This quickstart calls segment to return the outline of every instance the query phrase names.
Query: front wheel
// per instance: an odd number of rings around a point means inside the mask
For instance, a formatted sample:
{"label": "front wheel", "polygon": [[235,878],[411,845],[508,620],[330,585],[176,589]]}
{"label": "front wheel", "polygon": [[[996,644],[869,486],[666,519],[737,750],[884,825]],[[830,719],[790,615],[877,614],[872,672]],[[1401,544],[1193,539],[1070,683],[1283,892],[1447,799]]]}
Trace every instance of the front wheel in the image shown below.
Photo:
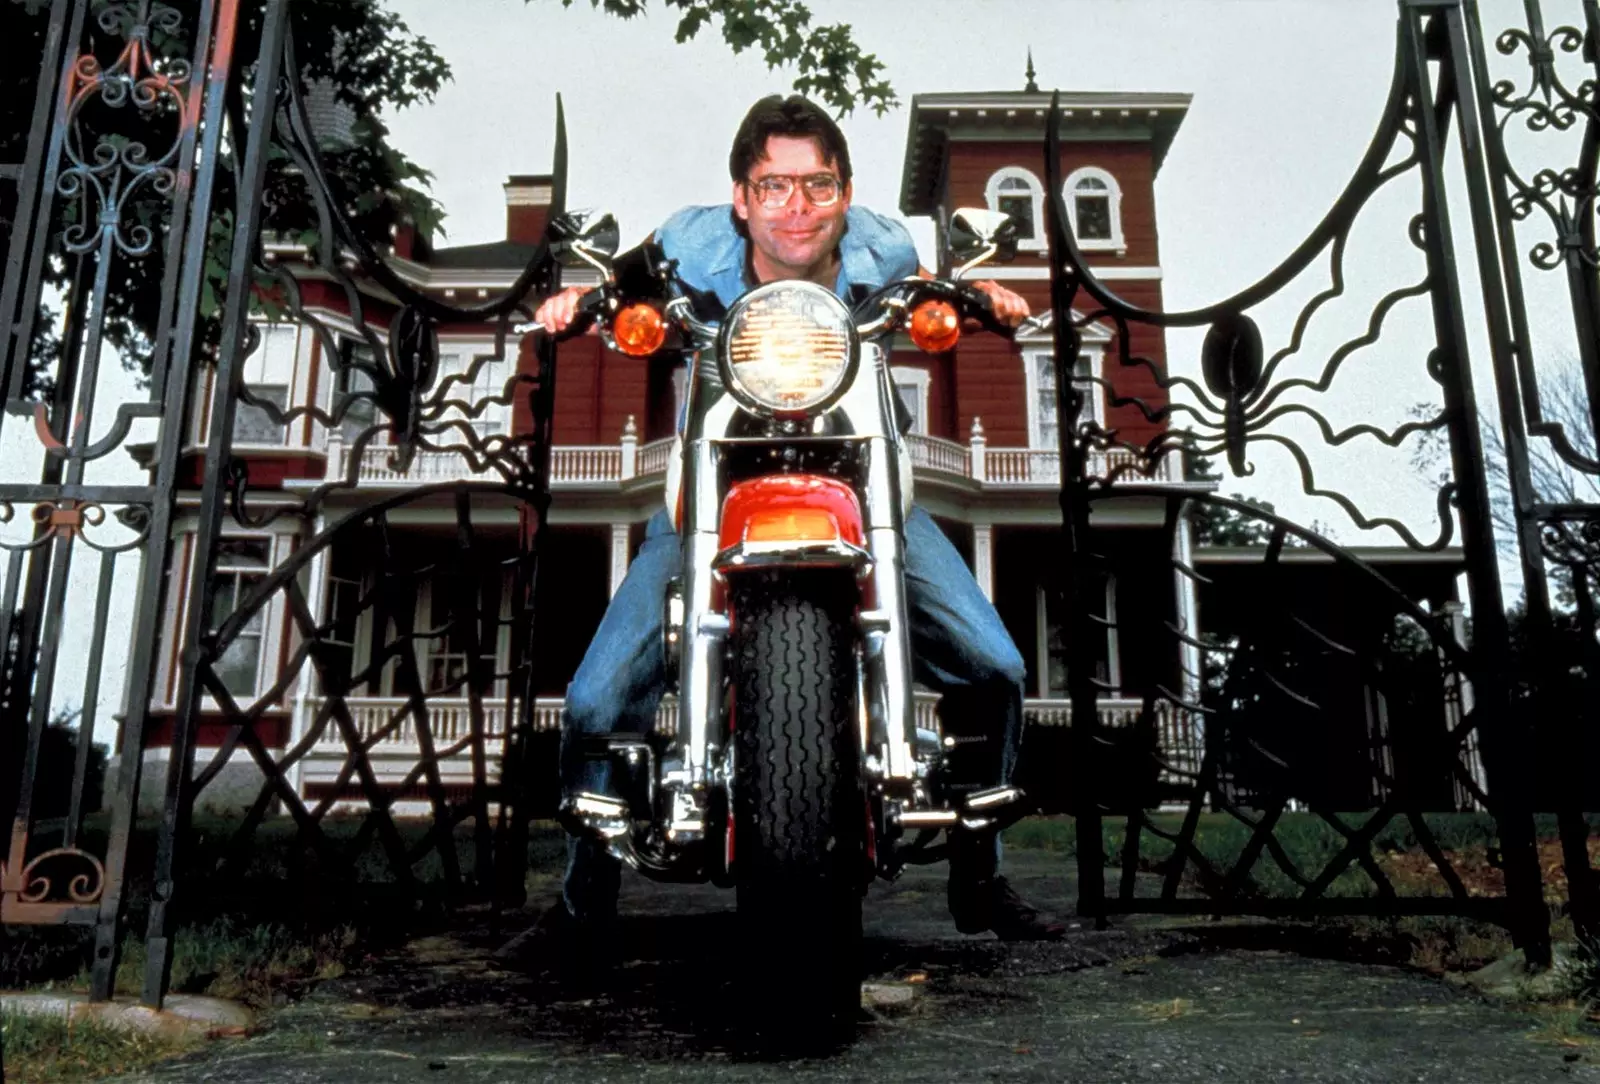
{"label": "front wheel", "polygon": [[747,1034],[766,1045],[829,1040],[850,1024],[859,1003],[862,856],[866,817],[856,757],[855,587],[849,575],[832,572],[746,573],[729,579],[732,614],[730,677],[734,692],[734,862]]}

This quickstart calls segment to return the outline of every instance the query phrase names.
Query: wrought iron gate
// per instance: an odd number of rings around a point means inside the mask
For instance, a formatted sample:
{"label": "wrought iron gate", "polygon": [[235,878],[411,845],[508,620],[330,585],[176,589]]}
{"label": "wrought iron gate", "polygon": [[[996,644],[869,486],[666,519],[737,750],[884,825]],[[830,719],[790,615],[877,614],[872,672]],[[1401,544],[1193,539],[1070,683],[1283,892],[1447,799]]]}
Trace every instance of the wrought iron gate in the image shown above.
{"label": "wrought iron gate", "polygon": [[[1117,486],[1166,499],[1175,571],[1189,582],[1200,578],[1175,536],[1185,510],[1221,504],[1255,520],[1267,538],[1263,587],[1280,580],[1285,546],[1314,546],[1344,571],[1337,583],[1366,597],[1376,620],[1356,637],[1342,637],[1306,618],[1306,600],[1271,592],[1253,601],[1250,622],[1228,643],[1203,642],[1170,622],[1161,630],[1176,650],[1213,656],[1208,690],[1197,675],[1145,697],[1145,727],[1159,711],[1186,713],[1204,730],[1203,757],[1182,763],[1159,755],[1156,768],[1184,802],[1179,824],[1159,823],[1128,794],[1104,792],[1116,742],[1097,722],[1074,726],[1081,902],[1083,912],[1450,913],[1488,917],[1509,927],[1531,960],[1549,959],[1549,919],[1535,846],[1535,810],[1559,816],[1574,925],[1591,934],[1599,917],[1588,853],[1584,784],[1588,716],[1558,693],[1574,686],[1558,669],[1545,559],[1566,570],[1581,626],[1576,648],[1593,681],[1595,504],[1544,504],[1529,474],[1528,437],[1543,439],[1574,472],[1595,473],[1593,434],[1571,434],[1541,416],[1535,352],[1520,281],[1517,223],[1545,214],[1556,234],[1531,245],[1534,266],[1567,269],[1573,320],[1592,411],[1600,381],[1594,223],[1600,108],[1592,73],[1573,92],[1563,84],[1557,58],[1578,52],[1588,73],[1600,62],[1600,7],[1582,0],[1582,28],[1545,29],[1540,0],[1524,0],[1525,24],[1496,37],[1500,54],[1524,54],[1533,73],[1528,90],[1490,75],[1476,4],[1469,0],[1400,0],[1393,80],[1377,132],[1341,196],[1310,235],[1272,271],[1230,298],[1183,314],[1141,310],[1097,279],[1074,242],[1062,200],[1054,124],[1046,154],[1052,251],[1065,255],[1052,282],[1057,359],[1077,357],[1081,328],[1095,320],[1114,324],[1122,369],[1142,368],[1180,401],[1145,415],[1184,420],[1137,450],[1145,474],[1178,450],[1225,457],[1235,475],[1248,473],[1248,452],[1270,443],[1292,455],[1307,494],[1335,501],[1361,529],[1388,527],[1414,552],[1442,549],[1460,529],[1473,617],[1470,649],[1459,643],[1445,615],[1426,612],[1347,550],[1278,516],[1176,486]],[[1402,657],[1425,661],[1437,702],[1451,705],[1407,774],[1378,759],[1369,764],[1371,807],[1353,814],[1319,783],[1331,715],[1300,664],[1318,653],[1339,657],[1348,676],[1382,689]],[[1106,554],[1089,518],[1127,466],[1097,476],[1090,452],[1118,445],[1116,434],[1094,424],[1079,391],[1063,373],[1058,379],[1064,485],[1062,496],[1070,586],[1069,682],[1076,720],[1095,720],[1092,585]],[[1419,432],[1446,434],[1452,469],[1437,493],[1438,537],[1421,539],[1396,520],[1368,516],[1353,499],[1318,482],[1306,444],[1284,433],[1286,419],[1308,421],[1326,449],[1363,439],[1394,447]],[[1414,296],[1428,303],[1435,345],[1419,363],[1439,387],[1438,409],[1391,428],[1366,423],[1340,428],[1292,393],[1328,391],[1352,353],[1379,340],[1394,307]],[[1313,319],[1345,291],[1345,254],[1354,224],[1377,196],[1409,182],[1416,199],[1408,234],[1423,263],[1420,279],[1398,283],[1374,305],[1367,325],[1326,356],[1313,378],[1285,375]],[[1526,587],[1527,651],[1515,656],[1497,562],[1490,480],[1473,377],[1469,261],[1480,284],[1489,349],[1476,372],[1493,380],[1517,546]],[[1428,778],[1493,812],[1503,856],[1504,894],[1473,895],[1426,816],[1451,807],[1423,784]],[[1200,383],[1168,375],[1128,350],[1130,327],[1206,328]],[[1251,312],[1321,263],[1331,283],[1302,307],[1286,344],[1268,358]],[[1516,121],[1533,133],[1581,127],[1584,137],[1573,162],[1523,176],[1508,157],[1506,132]],[[1431,883],[1406,895],[1382,866],[1377,841],[1396,821],[1431,861]],[[1318,868],[1300,869],[1278,835],[1290,806],[1313,813],[1336,844]],[[1205,809],[1228,812],[1246,831],[1245,846],[1222,861],[1199,846],[1196,833]],[[1118,886],[1104,885],[1101,821],[1126,817]],[[1446,182],[1464,185],[1471,245],[1458,249]],[[1158,891],[1138,889],[1140,868],[1160,872]],[[1353,875],[1366,883],[1360,892],[1334,891]],[[1159,843],[1172,856],[1156,863],[1147,853]]]}
{"label": "wrought iron gate", "polygon": [[[542,244],[505,294],[470,307],[447,304],[412,287],[352,226],[312,130],[288,0],[199,0],[192,4],[50,0],[28,144],[0,181],[14,205],[1,298],[5,404],[0,437],[30,426],[47,450],[38,482],[0,479],[3,567],[0,767],[0,815],[14,814],[0,882],[0,921],[95,925],[94,996],[111,993],[140,775],[158,716],[171,735],[148,920],[145,1000],[159,1004],[169,980],[174,909],[195,877],[182,864],[196,802],[241,749],[259,774],[239,840],[281,811],[326,872],[351,864],[375,840],[402,888],[429,856],[458,891],[515,895],[525,843],[533,588],[548,502],[554,349],[513,366],[505,344],[524,303],[559,286],[559,266]],[[1122,369],[1143,368],[1182,401],[1146,412],[1188,422],[1122,458],[1099,455],[1119,438],[1091,421],[1078,382],[1058,371],[1074,781],[1083,911],[1464,912],[1506,923],[1534,959],[1548,952],[1548,922],[1533,841],[1536,808],[1560,813],[1575,918],[1589,932],[1597,924],[1579,756],[1555,757],[1556,799],[1535,792],[1543,749],[1583,749],[1588,720],[1530,703],[1516,677],[1492,529],[1490,477],[1479,428],[1459,257],[1476,263],[1502,428],[1533,639],[1558,637],[1545,586],[1547,562],[1565,570],[1593,659],[1597,506],[1540,502],[1526,463],[1529,437],[1549,441],[1576,471],[1600,474],[1594,453],[1541,417],[1514,227],[1540,210],[1555,218],[1557,236],[1534,260],[1568,269],[1584,375],[1600,404],[1593,205],[1600,132],[1594,81],[1568,92],[1557,77],[1556,55],[1600,51],[1596,0],[1581,0],[1584,29],[1545,32],[1538,0],[1526,0],[1527,28],[1497,39],[1502,52],[1528,52],[1535,86],[1524,98],[1492,81],[1471,0],[1400,0],[1394,83],[1370,149],[1329,215],[1277,269],[1231,298],[1188,314],[1141,311],[1096,279],[1074,242],[1062,196],[1056,131],[1046,148],[1056,358],[1074,359],[1086,324],[1113,324]],[[1231,643],[1209,643],[1155,615],[1132,615],[1195,665],[1145,700],[1143,729],[1163,710],[1199,720],[1204,755],[1154,768],[1186,805],[1176,827],[1150,816],[1136,793],[1105,790],[1119,741],[1096,721],[1090,593],[1107,555],[1090,518],[1112,487],[1162,501],[1176,574],[1195,579],[1183,523],[1197,505],[1227,506],[1264,524],[1269,572],[1295,543],[1326,552],[1382,619],[1361,641],[1342,642],[1283,598],[1266,599]],[[1346,551],[1298,525],[1190,488],[1139,481],[1185,445],[1245,473],[1250,444],[1271,441],[1296,456],[1307,491],[1336,499],[1360,526],[1391,526],[1419,552],[1448,545],[1459,517],[1475,622],[1471,645]],[[1307,774],[1324,705],[1297,684],[1304,652],[1337,653],[1352,672],[1394,683],[1397,637],[1453,704],[1443,732],[1404,768],[1374,761],[1368,810],[1352,815]],[[1273,426],[1291,416],[1310,419],[1330,447],[1365,437],[1393,446],[1419,431],[1448,435],[1453,477],[1438,492],[1438,537],[1427,541],[1318,486],[1307,453]],[[1349,353],[1380,335],[1389,310],[1413,296],[1429,303],[1436,346],[1423,363],[1441,390],[1436,413],[1389,431],[1365,424],[1341,430],[1287,392],[1327,390]],[[1317,381],[1282,375],[1307,323],[1342,290],[1345,243],[1374,196],[1414,184],[1417,209],[1408,229],[1423,270],[1379,301],[1367,328],[1329,356]],[[262,333],[249,317],[261,303],[281,309],[316,337],[334,389],[322,406],[287,406],[248,386],[243,367]],[[1493,811],[1505,857],[1505,894],[1471,896],[1429,827],[1437,800],[1413,782],[1436,780]],[[136,585],[110,820],[101,840],[83,830],[111,607]],[[315,427],[343,445],[344,475],[314,487],[263,486],[233,449],[240,416],[261,427]],[[144,350],[148,379],[135,396],[111,388],[106,332],[129,274],[159,277],[160,310]],[[344,499],[374,452],[400,473],[421,452],[453,454],[495,481],[424,484],[364,506]],[[1503,130],[1517,116],[1588,131],[1575,167],[1522,177],[1509,162]],[[1312,298],[1283,351],[1265,359],[1251,312],[1323,259],[1335,285]],[[1170,376],[1130,351],[1130,327],[1208,327],[1203,384]],[[1440,893],[1398,895],[1374,853],[1374,840],[1398,817],[1436,865]],[[284,618],[281,677],[242,694],[229,671],[269,610]],[[1311,810],[1339,840],[1322,869],[1296,869],[1275,833],[1291,803]],[[59,704],[82,703],[64,809],[37,786]],[[441,370],[438,329],[449,324],[495,327],[498,350],[456,373]],[[1250,841],[1225,869],[1196,842],[1202,811],[1214,806],[1246,824]],[[316,214],[306,244],[272,235],[264,193],[270,180]],[[404,728],[421,751],[396,788],[373,771],[373,745]],[[315,801],[294,784],[310,751],[332,744],[341,767]],[[296,740],[279,750],[262,735],[291,691],[309,708]],[[422,635],[459,643],[459,667],[422,675],[410,647]],[[385,672],[397,695],[377,720],[355,718],[350,695]],[[1473,248],[1458,254],[1444,191],[1450,176],[1465,184]],[[1101,841],[1106,818],[1126,819],[1120,883],[1108,891]],[[302,295],[308,280],[342,297],[355,318],[336,330]],[[65,281],[60,349],[51,357],[40,319],[51,281]],[[396,791],[414,791],[432,818],[418,837],[389,813]],[[1171,850],[1154,896],[1139,888],[1145,847],[1162,836]],[[487,435],[471,424],[488,405],[526,412],[518,432]],[[134,446],[148,468],[138,482],[102,481],[112,456]],[[350,546],[374,556],[375,575],[332,589]],[[392,528],[408,519],[437,525],[432,546],[407,550]],[[423,580],[444,599],[423,629],[407,614]],[[564,207],[565,147],[558,120],[551,214]],[[1264,893],[1252,872],[1265,853],[1292,889]],[[351,797],[365,810],[348,831],[328,832],[328,815]],[[1329,895],[1349,869],[1371,878],[1369,895]],[[358,275],[388,293],[383,337]],[[362,614],[380,633],[358,654],[347,627]],[[464,705],[446,734],[432,705],[442,694]],[[64,642],[85,645],[82,675],[62,668]],[[461,868],[454,835],[469,824],[473,869]],[[182,654],[164,671],[157,655],[163,629]],[[266,537],[284,548],[264,563],[250,540]],[[500,363],[510,372],[486,393],[477,379]],[[451,760],[468,764],[464,784],[442,774]],[[194,771],[207,726],[216,750]],[[87,557],[93,583],[73,579]]]}
{"label": "wrought iron gate", "polygon": [[[538,245],[508,290],[471,306],[450,305],[408,284],[349,221],[349,200],[325,170],[294,48],[293,4],[206,0],[193,5],[56,0],[50,6],[29,145],[9,177],[18,192],[3,293],[7,423],[34,425],[49,454],[39,483],[0,483],[2,519],[32,516],[26,537],[9,540],[0,627],[8,668],[0,735],[8,743],[0,783],[13,827],[0,885],[4,922],[95,924],[94,997],[111,994],[137,790],[157,712],[170,742],[149,903],[144,1000],[159,1005],[169,983],[174,902],[197,875],[182,864],[197,799],[242,751],[256,768],[255,793],[234,837],[245,845],[270,811],[286,814],[325,876],[341,876],[375,838],[399,887],[412,887],[415,864],[432,855],[450,893],[520,892],[526,851],[519,734],[529,726],[533,589],[548,498],[553,346],[522,363],[505,352],[512,320],[527,317],[524,301],[560,287],[550,247]],[[83,795],[119,556],[136,554],[139,575],[109,829],[97,846],[85,845]],[[314,334],[333,391],[304,405],[278,401],[245,383],[244,359],[261,347],[262,326],[249,318],[266,305]],[[247,431],[317,431],[349,446],[329,481],[300,491],[255,482],[235,447],[243,415]],[[144,400],[107,390],[107,322],[118,317],[114,289],[133,275],[161,276],[161,310],[148,344]],[[400,473],[427,451],[460,456],[482,480],[423,485],[357,508],[340,501],[373,455]],[[81,703],[69,810],[42,820],[36,781],[53,709],[73,692]],[[74,631],[72,561],[84,546],[99,562],[88,663],[81,690],[59,687],[64,629]],[[58,359],[43,356],[35,323],[48,296],[49,260],[72,269]],[[259,689],[232,680],[242,650],[261,652],[266,613],[285,627],[276,679]],[[450,373],[440,367],[439,329],[492,326],[497,349]],[[312,239],[287,245],[268,215],[268,179],[275,199],[314,208]],[[294,786],[309,751],[332,744],[343,763],[318,801]],[[420,752],[399,778],[378,779],[371,749],[401,728]],[[144,456],[149,481],[136,485],[92,484],[93,465],[130,449]],[[399,701],[383,719],[356,721],[347,698],[385,673]],[[308,280],[337,293],[350,312],[349,349],[302,295]],[[324,609],[341,551],[354,546],[376,571]],[[275,710],[295,691],[312,708],[292,744],[265,740]],[[427,832],[407,838],[389,808],[411,790],[432,814]],[[405,550],[389,528],[406,515],[423,515],[436,527],[430,548]],[[422,675],[412,645],[424,636],[460,647],[438,673]],[[564,210],[565,146],[558,106],[551,216]],[[489,433],[473,425],[489,409],[526,412],[516,433]],[[378,616],[362,660],[349,644],[349,623]],[[427,629],[406,609],[424,581],[433,600]],[[465,701],[448,733],[440,733],[432,701]],[[343,803],[365,813],[330,834],[327,817]],[[474,864],[463,872],[455,834],[470,824]],[[157,656],[163,636],[184,646],[174,665]],[[387,295],[384,312],[357,283],[360,275]],[[447,785],[441,766],[466,764],[466,778]],[[495,885],[496,851],[518,855]],[[153,421],[154,443],[139,449],[139,421]],[[195,771],[204,727],[217,739]]]}

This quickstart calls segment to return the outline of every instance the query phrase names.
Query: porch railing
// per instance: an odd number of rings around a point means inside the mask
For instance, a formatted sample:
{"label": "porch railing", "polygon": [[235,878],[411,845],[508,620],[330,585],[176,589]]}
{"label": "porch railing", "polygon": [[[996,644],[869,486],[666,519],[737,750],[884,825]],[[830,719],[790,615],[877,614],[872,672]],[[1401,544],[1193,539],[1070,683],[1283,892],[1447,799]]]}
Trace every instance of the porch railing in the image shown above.
{"label": "porch railing", "polygon": [[[1055,450],[1024,448],[986,448],[980,433],[967,445],[943,438],[913,434],[910,438],[911,461],[919,479],[970,480],[986,488],[1025,489],[1053,489],[1060,484],[1059,456]],[[670,438],[640,444],[626,436],[620,443],[611,445],[557,445],[552,451],[552,486],[568,489],[618,485],[629,480],[652,478],[664,474],[673,443]],[[356,476],[359,483],[371,486],[410,486],[418,484],[492,477],[493,471],[475,472],[464,454],[451,451],[419,451],[405,472],[396,471],[391,463],[392,447],[370,444],[362,450]],[[1090,472],[1099,475],[1121,468],[1131,480],[1138,480],[1136,453],[1120,449],[1094,455]],[[351,447],[330,441],[328,470],[330,477],[347,477]],[[1174,481],[1176,477],[1170,455],[1161,461],[1151,481]]]}
{"label": "porch railing", "polygon": [[[414,714],[406,697],[349,697],[344,701],[359,734],[370,743],[369,749],[376,761],[403,760],[419,754]],[[1171,768],[1190,773],[1199,766],[1203,735],[1190,714],[1173,708],[1172,704],[1159,700],[1154,706],[1158,746]],[[436,748],[445,749],[464,742],[473,732],[472,706],[466,698],[428,699],[430,731]],[[1072,713],[1070,701],[1062,699],[1025,699],[1024,718],[1028,725],[1053,727],[1070,725]],[[1136,725],[1144,709],[1143,701],[1135,699],[1107,699],[1100,702],[1099,715],[1103,726],[1120,729]],[[565,700],[558,698],[539,698],[534,702],[533,729],[539,733],[559,730]],[[483,726],[486,740],[499,743],[506,735],[506,706],[503,700],[482,702]],[[337,726],[328,725],[313,748],[307,761],[326,760],[331,752],[343,759],[345,743]],[[921,690],[915,694],[915,720],[920,727],[934,727],[939,695]],[[656,733],[676,734],[679,708],[675,696],[665,696],[657,712]],[[314,717],[323,704],[320,698],[307,701],[308,717]],[[457,754],[464,759],[470,755],[465,747]]]}

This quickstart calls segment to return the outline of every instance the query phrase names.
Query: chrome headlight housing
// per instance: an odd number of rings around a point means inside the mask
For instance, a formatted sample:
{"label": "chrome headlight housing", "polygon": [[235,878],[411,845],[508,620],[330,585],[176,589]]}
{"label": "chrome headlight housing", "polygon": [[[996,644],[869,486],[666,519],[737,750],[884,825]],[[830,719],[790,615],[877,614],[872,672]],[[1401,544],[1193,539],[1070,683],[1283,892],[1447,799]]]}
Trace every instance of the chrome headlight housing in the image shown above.
{"label": "chrome headlight housing", "polygon": [[850,311],[836,295],[819,285],[804,281],[786,280],[761,285],[737,301],[721,325],[719,353],[724,384],[745,409],[766,416],[811,415],[826,409],[849,387],[859,361],[859,344]]}

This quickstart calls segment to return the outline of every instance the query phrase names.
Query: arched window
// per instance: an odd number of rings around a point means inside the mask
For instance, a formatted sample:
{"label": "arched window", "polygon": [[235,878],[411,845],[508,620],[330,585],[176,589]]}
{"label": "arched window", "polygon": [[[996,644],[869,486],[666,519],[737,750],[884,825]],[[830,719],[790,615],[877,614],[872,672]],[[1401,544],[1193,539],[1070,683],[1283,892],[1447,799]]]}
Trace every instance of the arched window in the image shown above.
{"label": "arched window", "polygon": [[1023,167],[1007,166],[995,172],[989,179],[986,186],[986,201],[989,209],[1012,215],[1018,225],[1018,248],[1026,250],[1043,248],[1042,222],[1043,218],[1043,186],[1033,173]]}
{"label": "arched window", "polygon": [[1114,177],[1108,172],[1097,167],[1082,167],[1071,174],[1064,183],[1064,200],[1080,248],[1087,250],[1115,250],[1122,253],[1126,248],[1120,211],[1121,191]]}

